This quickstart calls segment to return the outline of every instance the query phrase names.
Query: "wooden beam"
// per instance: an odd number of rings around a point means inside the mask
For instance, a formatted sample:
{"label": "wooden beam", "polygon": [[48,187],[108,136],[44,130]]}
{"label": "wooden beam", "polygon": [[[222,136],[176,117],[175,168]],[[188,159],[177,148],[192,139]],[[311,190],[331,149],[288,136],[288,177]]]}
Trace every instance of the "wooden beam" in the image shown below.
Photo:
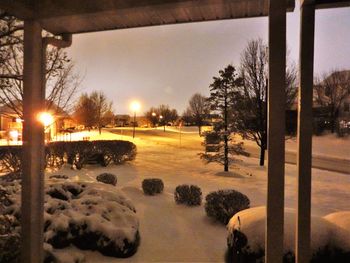
{"label": "wooden beam", "polygon": [[266,231],[265,254],[265,262],[270,263],[279,263],[283,261],[284,221],[284,176],[285,154],[285,91],[286,57],[286,0],[270,0],[269,5],[269,85],[268,108],[268,161],[267,204]]}
{"label": "wooden beam", "polygon": [[0,3],[0,9],[4,10],[5,12],[17,17],[18,18],[22,20],[29,19],[33,19],[34,15],[34,5],[32,1],[19,0],[13,1],[15,0],[1,0]]}
{"label": "wooden beam", "polygon": [[312,152],[312,138],[313,124],[312,126],[313,86],[314,42],[315,20],[315,5],[305,3],[301,6],[300,23],[301,27],[300,34],[300,62],[299,67],[300,87],[298,95],[299,96],[298,111],[298,131],[297,140],[298,144],[297,161],[298,178],[297,181],[297,209],[296,232],[296,263],[309,262],[311,254],[310,252],[311,218],[311,196]]}
{"label": "wooden beam", "polygon": [[23,172],[22,179],[22,205],[21,209],[22,213],[21,220],[22,231],[21,258],[21,263],[34,263],[43,262],[43,238],[44,186],[44,130],[42,125],[37,118],[37,114],[45,109],[45,92],[42,86],[43,79],[42,76],[42,64],[43,60],[42,53],[42,29],[40,25],[37,21],[27,20],[24,23],[24,90],[23,113],[24,117],[23,130],[23,159],[22,168]]}
{"label": "wooden beam", "polygon": [[340,7],[350,7],[350,1],[348,0],[314,0],[315,2],[315,8],[318,9],[339,8]]}

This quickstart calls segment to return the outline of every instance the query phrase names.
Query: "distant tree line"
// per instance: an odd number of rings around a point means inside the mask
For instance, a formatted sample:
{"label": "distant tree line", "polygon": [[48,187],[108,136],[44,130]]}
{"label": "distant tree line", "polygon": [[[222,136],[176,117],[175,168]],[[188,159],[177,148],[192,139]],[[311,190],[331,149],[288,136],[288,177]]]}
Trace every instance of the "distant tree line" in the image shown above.
{"label": "distant tree line", "polygon": [[162,104],[157,107],[152,107],[147,111],[145,112],[145,116],[150,123],[152,127],[161,126],[163,126],[164,131],[165,131],[165,127],[170,124],[173,124],[178,120],[179,116],[176,109],[172,109],[167,105]]}

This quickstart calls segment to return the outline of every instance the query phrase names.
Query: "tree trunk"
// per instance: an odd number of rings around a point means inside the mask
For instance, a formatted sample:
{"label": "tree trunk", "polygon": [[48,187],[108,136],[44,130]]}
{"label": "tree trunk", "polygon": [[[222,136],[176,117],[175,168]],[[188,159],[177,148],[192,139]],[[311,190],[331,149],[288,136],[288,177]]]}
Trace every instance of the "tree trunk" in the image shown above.
{"label": "tree trunk", "polygon": [[228,150],[228,101],[227,88],[225,88],[225,95],[224,114],[224,129],[225,133],[224,138],[224,171],[227,172],[229,171],[229,167]]}
{"label": "tree trunk", "polygon": [[228,138],[226,134],[224,137],[225,148],[224,149],[224,171],[227,172],[229,171],[229,167],[228,154]]}
{"label": "tree trunk", "polygon": [[265,154],[265,147],[263,144],[260,148],[260,166],[264,166]]}
{"label": "tree trunk", "polygon": [[199,136],[201,136],[201,126],[199,124],[198,128],[199,132]]}
{"label": "tree trunk", "polygon": [[165,133],[165,124],[163,127]]}

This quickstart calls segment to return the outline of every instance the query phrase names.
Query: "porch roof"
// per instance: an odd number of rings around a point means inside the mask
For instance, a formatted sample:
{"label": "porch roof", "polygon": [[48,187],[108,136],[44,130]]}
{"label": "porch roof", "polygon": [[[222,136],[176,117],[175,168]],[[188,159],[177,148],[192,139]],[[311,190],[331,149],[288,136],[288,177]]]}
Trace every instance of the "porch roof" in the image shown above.
{"label": "porch roof", "polygon": [[[227,19],[264,16],[268,16],[268,0],[73,0],[75,1],[67,0],[0,0],[0,8],[13,15],[23,20],[28,19],[32,19],[39,20],[44,29],[54,34],[92,32],[98,31],[159,25]],[[286,0],[288,4],[286,11],[294,11],[294,0]]]}

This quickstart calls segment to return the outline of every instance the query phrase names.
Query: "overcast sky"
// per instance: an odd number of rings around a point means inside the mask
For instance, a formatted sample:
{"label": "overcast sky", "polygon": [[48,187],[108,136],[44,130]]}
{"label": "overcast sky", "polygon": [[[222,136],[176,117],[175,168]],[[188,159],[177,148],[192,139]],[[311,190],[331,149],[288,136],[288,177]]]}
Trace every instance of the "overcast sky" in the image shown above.
{"label": "overcast sky", "polygon": [[[207,95],[212,78],[217,72],[228,64],[239,65],[240,54],[249,40],[259,38],[267,40],[268,35],[267,26],[268,18],[252,18],[248,19],[231,20],[185,24],[121,30],[74,35],[72,47],[67,50],[75,63],[77,71],[85,77],[81,85],[81,92],[90,92],[94,90],[102,90],[113,102],[115,114],[130,113],[129,102],[137,98],[142,104],[142,114],[150,107],[165,104],[177,109],[181,115],[191,95],[197,92]],[[350,69],[350,7],[330,10],[318,10],[316,14],[315,63],[315,74],[322,74],[334,68],[345,69]],[[287,41],[291,59],[298,63],[299,27],[299,11],[297,7],[293,13],[288,15]]]}

